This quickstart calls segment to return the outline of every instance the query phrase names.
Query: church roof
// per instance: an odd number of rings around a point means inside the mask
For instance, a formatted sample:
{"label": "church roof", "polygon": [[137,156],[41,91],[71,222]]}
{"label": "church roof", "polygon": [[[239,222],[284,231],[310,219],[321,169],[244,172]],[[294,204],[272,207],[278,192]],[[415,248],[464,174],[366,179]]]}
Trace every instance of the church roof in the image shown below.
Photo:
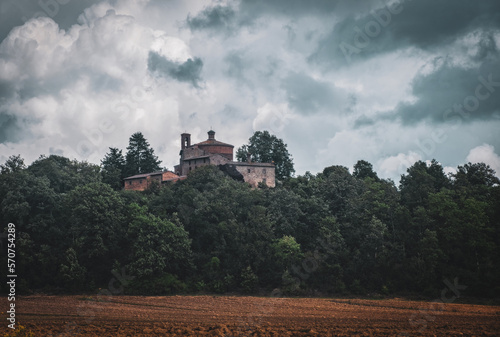
{"label": "church roof", "polygon": [[214,139],[209,139],[207,140],[193,145],[203,146],[210,145],[221,146],[234,147],[233,145],[221,142]]}
{"label": "church roof", "polygon": [[163,173],[163,171],[159,171],[157,172],[142,174],[140,174],[132,176],[131,176],[124,178],[124,180],[131,179],[146,178],[144,177],[155,175],[159,175]]}
{"label": "church roof", "polygon": [[140,174],[124,178],[124,180],[134,179],[145,178],[149,176],[160,175],[162,175],[166,173],[169,173],[169,175],[175,175],[175,173],[168,171],[158,171],[156,172],[148,173],[144,174]]}
{"label": "church roof", "polygon": [[275,167],[274,163],[270,163],[252,162],[244,162],[232,161],[227,163],[228,165],[241,166],[245,166],[249,167],[253,166],[260,167]]}

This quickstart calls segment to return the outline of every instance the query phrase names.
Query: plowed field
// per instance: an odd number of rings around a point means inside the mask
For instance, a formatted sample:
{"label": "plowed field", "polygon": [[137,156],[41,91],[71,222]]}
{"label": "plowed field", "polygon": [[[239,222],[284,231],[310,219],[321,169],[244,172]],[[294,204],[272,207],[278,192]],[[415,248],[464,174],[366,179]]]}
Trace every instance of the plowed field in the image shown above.
{"label": "plowed field", "polygon": [[[219,296],[178,296],[160,297],[116,296],[100,298],[93,296],[29,296],[17,298],[16,311],[17,322],[33,332],[35,336],[72,336],[76,335],[95,336],[182,336],[186,335],[203,336],[342,336],[352,335],[371,336],[491,336],[500,334],[500,307],[476,305],[451,304],[409,301],[396,299],[382,300],[297,298],[274,298]],[[0,335],[8,332],[6,316],[7,301],[5,297],[0,300],[2,313]]]}

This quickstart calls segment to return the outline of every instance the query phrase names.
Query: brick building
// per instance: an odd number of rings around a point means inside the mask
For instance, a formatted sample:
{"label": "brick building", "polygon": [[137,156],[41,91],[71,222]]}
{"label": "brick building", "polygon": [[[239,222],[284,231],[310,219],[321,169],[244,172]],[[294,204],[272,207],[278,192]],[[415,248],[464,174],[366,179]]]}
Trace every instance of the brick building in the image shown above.
{"label": "brick building", "polygon": [[127,190],[135,190],[142,191],[146,189],[155,181],[159,183],[160,185],[169,182],[174,182],[178,180],[183,179],[174,173],[169,171],[162,171],[158,172],[135,175],[124,179],[124,184],[125,182],[124,189]]}
{"label": "brick building", "polygon": [[191,135],[187,133],[181,134],[180,163],[173,168],[175,172],[165,171],[135,175],[124,179],[125,190],[133,190],[142,191],[147,189],[155,181],[161,184],[182,180],[187,178],[188,173],[199,167],[207,165],[216,165],[223,171],[234,179],[246,182],[253,187],[257,187],[259,183],[263,183],[270,187],[275,187],[275,165],[271,163],[241,162],[233,161],[233,145],[221,142],[215,139],[215,131],[208,131],[208,140],[199,143],[191,144]]}
{"label": "brick building", "polygon": [[234,146],[215,140],[215,132],[211,130],[208,133],[209,138],[205,141],[191,145],[191,135],[187,133],[181,134],[180,164],[175,166],[174,170],[177,175],[182,176],[186,175],[191,171],[199,167],[207,165],[222,165],[227,163],[233,161],[233,152]]}
{"label": "brick building", "polygon": [[187,133],[181,134],[180,164],[174,167],[175,174],[181,176],[185,176],[191,171],[199,167],[207,165],[216,165],[234,178],[247,182],[253,187],[257,187],[260,182],[264,183],[271,188],[275,186],[275,165],[271,163],[237,162],[233,160],[233,154],[234,146],[230,144],[225,143],[215,140],[215,131],[211,130],[208,133],[208,140],[199,143],[191,144],[191,135]]}

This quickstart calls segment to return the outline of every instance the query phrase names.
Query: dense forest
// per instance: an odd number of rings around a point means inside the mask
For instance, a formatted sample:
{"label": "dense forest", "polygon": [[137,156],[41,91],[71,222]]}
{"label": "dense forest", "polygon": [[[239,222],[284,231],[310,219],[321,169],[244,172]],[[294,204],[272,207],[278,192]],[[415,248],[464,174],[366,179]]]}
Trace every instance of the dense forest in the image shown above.
{"label": "dense forest", "polygon": [[[402,175],[399,184],[378,177],[371,164],[362,160],[358,161],[351,172],[344,166],[329,166],[319,173],[281,179],[275,188],[251,188],[246,184],[232,179],[214,166],[206,166],[193,171],[186,180],[162,186],[155,185],[143,192],[122,190],[120,183],[124,173],[131,174],[144,167],[130,154],[138,148],[131,145],[126,157],[117,149],[111,149],[99,166],[54,155],[41,157],[27,167],[20,156],[12,156],[1,166],[0,183],[1,223],[5,234],[9,223],[15,223],[16,230],[18,290],[27,293],[39,291],[52,293],[71,292],[94,292],[109,287],[113,275],[129,275],[119,291],[127,294],[165,294],[198,292],[268,294],[276,288],[284,295],[383,294],[420,294],[431,297],[439,297],[445,281],[461,285],[462,296],[498,297],[500,293],[500,182],[491,168],[483,163],[470,163],[458,167],[456,174],[446,175],[438,162],[417,162]],[[160,163],[146,144],[138,153],[148,153],[156,170]],[[6,255],[2,254],[1,265],[7,266]],[[2,250],[6,249],[6,234],[2,238]]]}

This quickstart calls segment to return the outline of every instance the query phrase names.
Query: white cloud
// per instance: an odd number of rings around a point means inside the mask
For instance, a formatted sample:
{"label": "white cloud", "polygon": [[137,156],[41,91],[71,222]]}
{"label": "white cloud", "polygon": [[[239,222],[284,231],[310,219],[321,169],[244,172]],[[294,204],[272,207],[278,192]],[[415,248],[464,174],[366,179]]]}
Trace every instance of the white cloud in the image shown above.
{"label": "white cloud", "polygon": [[367,141],[367,135],[362,130],[351,130],[345,129],[335,133],[328,143],[326,148],[318,151],[318,154],[322,161],[324,167],[332,165],[343,165],[351,168],[358,160],[366,158],[370,160],[374,157],[374,153],[378,152],[378,145],[376,141],[374,142]]}
{"label": "white cloud", "polygon": [[[81,25],[75,25],[68,31],[60,30],[52,19],[45,17],[36,18],[13,30],[0,46],[0,73],[15,94],[0,103],[0,108],[17,118],[17,125],[24,134],[32,136],[31,154],[27,154],[24,145],[6,142],[3,147],[7,156],[19,152],[30,161],[41,155],[57,150],[66,156],[98,163],[109,146],[123,146],[133,132],[142,131],[150,142],[163,149],[162,158],[166,152],[178,152],[169,147],[161,146],[166,140],[165,134],[178,134],[179,112],[178,98],[167,92],[163,84],[155,82],[147,73],[147,56],[151,48],[156,48],[174,60],[190,57],[187,46],[179,39],[140,25],[130,16],[117,15],[114,10],[107,10],[102,17],[89,15],[94,21]],[[20,95],[26,96],[19,100]]]}
{"label": "white cloud", "polygon": [[267,103],[257,109],[257,115],[253,121],[253,130],[256,131],[268,130],[270,132],[276,135],[280,134],[284,127],[289,123],[291,118],[293,118],[293,115],[286,103],[278,104]]}
{"label": "white cloud", "polygon": [[488,144],[484,144],[474,148],[470,150],[466,158],[466,162],[477,163],[484,163],[490,166],[495,171],[497,176],[500,176],[500,155],[496,154],[493,146]]}
{"label": "white cloud", "polygon": [[386,158],[381,159],[377,164],[378,172],[381,177],[394,179],[393,180],[397,183],[399,180],[400,175],[406,173],[406,170],[410,167],[416,162],[422,159],[418,153],[411,151],[407,153],[400,153],[394,156],[390,156]]}
{"label": "white cloud", "polygon": [[[414,161],[436,158],[451,172],[453,166],[461,164],[472,147],[471,156],[484,156],[500,170],[491,149],[478,147],[482,142],[500,148],[498,133],[499,119],[463,123],[455,128],[444,124],[445,140],[434,140],[433,135],[440,128],[429,121],[404,127],[396,117],[390,119],[390,113],[402,102],[412,102],[418,95],[413,90],[415,75],[436,70],[433,66],[441,56],[438,49],[422,49],[403,43],[400,47],[374,54],[364,53],[358,62],[338,67],[320,66],[310,58],[335,24],[345,19],[343,11],[325,15],[315,11],[297,12],[292,17],[285,14],[249,18],[247,13],[239,13],[239,2],[230,0],[206,2],[194,0],[150,1],[121,0],[107,1],[103,0],[81,12],[78,24],[64,23],[65,31],[56,24],[61,17],[33,19],[13,29],[0,45],[0,123],[0,161],[13,154],[21,154],[28,163],[42,154],[56,153],[98,163],[110,146],[125,149],[130,135],[137,131],[143,132],[164,165],[171,168],[178,160],[178,134],[189,131],[195,141],[205,140],[207,129],[213,128],[220,140],[238,146],[245,143],[254,131],[266,129],[283,139],[294,159],[297,174],[321,172],[325,166],[342,165],[351,168],[360,158],[371,162],[380,176],[397,180]],[[148,70],[148,55],[151,50],[178,65],[195,58],[203,63],[199,75],[199,87],[170,77],[153,77]],[[185,22],[187,16],[194,17],[205,8],[228,3],[235,10],[234,31],[230,34],[199,30],[191,31]],[[454,58],[470,59],[472,54],[462,53],[463,46],[473,46],[478,41],[474,35],[469,44],[466,37],[451,46],[442,48]],[[69,2],[63,9],[68,9],[76,2]],[[20,136],[15,137],[13,127]]]}
{"label": "white cloud", "polygon": [[189,48],[184,41],[178,38],[166,35],[164,32],[155,32],[156,37],[151,46],[151,50],[168,59],[174,62],[182,63],[186,61],[192,57],[190,53]]}
{"label": "white cloud", "polygon": [[445,166],[444,168],[443,166],[443,170],[446,175],[453,174],[455,174],[457,171],[457,169],[453,167],[448,166]]}

